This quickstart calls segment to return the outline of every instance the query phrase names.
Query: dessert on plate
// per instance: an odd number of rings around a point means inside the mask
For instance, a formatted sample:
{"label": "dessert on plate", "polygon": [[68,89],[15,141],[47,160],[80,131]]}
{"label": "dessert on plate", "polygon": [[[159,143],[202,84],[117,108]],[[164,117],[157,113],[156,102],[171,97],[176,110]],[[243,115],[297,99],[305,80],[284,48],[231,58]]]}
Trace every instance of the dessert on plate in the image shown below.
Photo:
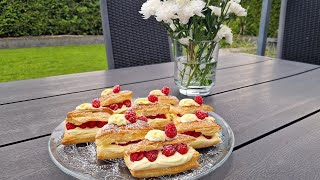
{"label": "dessert on plate", "polygon": [[153,90],[148,94],[150,95],[154,95],[158,97],[158,101],[159,103],[163,103],[168,104],[174,106],[178,105],[179,101],[177,97],[169,95],[170,91],[169,87],[165,86],[160,90]]}
{"label": "dessert on plate", "polygon": [[97,156],[98,159],[107,159],[120,158],[124,156],[124,151],[128,150],[132,145],[139,142],[139,141],[143,140],[148,131],[152,130],[148,123],[142,120],[137,119],[135,112],[129,110],[124,114],[113,114],[108,120],[108,124],[106,125],[97,132],[96,136]]}
{"label": "dessert on plate", "polygon": [[166,175],[176,174],[182,172],[192,169],[201,167],[198,161],[200,156],[198,152],[190,146],[188,144],[196,139],[190,136],[181,134],[177,134],[177,131],[173,123],[171,123],[166,126],[165,131],[157,130],[152,130],[147,133],[144,140],[136,144],[131,146],[129,150],[125,152],[124,157],[124,161],[130,172],[134,177],[141,178],[156,177]]}
{"label": "dessert on plate", "polygon": [[173,121],[177,129],[178,133],[184,134],[192,136],[196,138],[197,139],[189,144],[189,145],[196,149],[200,148],[204,148],[216,145],[220,143],[221,139],[219,133],[221,129],[220,125],[216,123],[214,118],[208,115],[208,112],[203,111],[199,110],[196,110],[194,114],[185,114],[181,116],[183,117],[176,117]]}
{"label": "dessert on plate", "polygon": [[131,107],[132,95],[133,95],[132,91],[124,90],[121,91],[121,89],[120,85],[117,85],[112,88],[114,89],[106,89],[101,93],[101,97],[97,100],[97,105],[93,107],[103,106],[101,107],[107,107],[113,110],[113,112],[117,114],[122,113],[124,113],[127,109]]}
{"label": "dessert on plate", "polygon": [[178,106],[175,106],[171,107],[170,111],[171,113],[180,117],[185,114],[194,114],[196,110],[199,110],[207,112],[212,111],[215,109],[209,105],[203,104],[203,100],[201,96],[195,96],[195,98],[193,99],[183,99],[179,102]]}
{"label": "dessert on plate", "polygon": [[148,98],[139,98],[134,101],[134,106],[130,109],[136,112],[138,119],[145,119],[150,125],[152,127],[155,129],[159,129],[163,130],[168,123],[172,122],[172,117],[169,112],[170,112],[170,106],[169,104],[159,103],[158,100],[158,96],[153,95],[149,95]]}
{"label": "dessert on plate", "polygon": [[109,108],[94,108],[90,103],[85,103],[80,105],[74,110],[68,113],[65,122],[65,129],[63,138],[61,143],[65,145],[70,144],[76,144],[89,142],[93,142],[95,139],[96,132],[102,127],[106,124],[109,118],[113,113]]}

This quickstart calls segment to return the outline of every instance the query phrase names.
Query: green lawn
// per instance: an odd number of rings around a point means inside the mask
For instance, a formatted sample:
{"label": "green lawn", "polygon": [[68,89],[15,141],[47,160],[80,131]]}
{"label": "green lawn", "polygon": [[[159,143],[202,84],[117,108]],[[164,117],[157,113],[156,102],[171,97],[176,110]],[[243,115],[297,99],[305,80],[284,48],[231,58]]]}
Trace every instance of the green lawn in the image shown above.
{"label": "green lawn", "polygon": [[10,49],[0,49],[0,82],[3,82],[19,80],[37,78],[46,77],[59,75],[94,71],[107,69],[107,64],[105,51],[105,47],[102,43],[97,45],[88,45],[68,46],[32,48]]}

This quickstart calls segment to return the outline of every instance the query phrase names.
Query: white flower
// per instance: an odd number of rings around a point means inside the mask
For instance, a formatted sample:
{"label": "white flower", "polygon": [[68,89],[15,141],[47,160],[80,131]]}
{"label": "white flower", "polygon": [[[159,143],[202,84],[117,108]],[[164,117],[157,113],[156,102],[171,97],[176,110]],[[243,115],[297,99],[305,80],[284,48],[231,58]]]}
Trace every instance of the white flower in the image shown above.
{"label": "white flower", "polygon": [[221,8],[214,6],[208,6],[209,10],[210,8],[212,12],[211,14],[215,14],[217,16],[221,16]]}
{"label": "white flower", "polygon": [[241,4],[241,0],[233,0],[233,2],[235,2],[239,4],[240,2]]}
{"label": "white flower", "polygon": [[182,3],[178,4],[179,6],[179,11],[177,12],[178,18],[181,24],[186,24],[190,21],[188,20],[195,15],[203,17],[205,16],[202,13],[203,10],[206,4],[203,0],[186,0]]}
{"label": "white flower", "polygon": [[170,27],[172,30],[173,31],[177,30],[176,29],[176,26],[172,23],[171,22]]}
{"label": "white flower", "polygon": [[157,8],[159,8],[161,4],[161,1],[159,0],[149,0],[145,2],[142,6],[140,11],[138,12],[143,15],[144,19],[148,19],[150,16],[155,15]]}
{"label": "white flower", "polygon": [[229,13],[233,13],[237,16],[247,16],[246,8],[245,10],[241,5],[236,2],[233,1],[235,0],[232,0],[228,2],[227,7],[229,7],[228,12]]}
{"label": "white flower", "polygon": [[230,44],[232,44],[233,40],[232,42],[233,36],[232,31],[229,27],[225,25],[221,25],[219,30],[215,38],[214,37],[214,41],[218,42],[219,41],[224,38],[225,38],[226,42]]}
{"label": "white flower", "polygon": [[155,14],[156,20],[160,22],[163,21],[166,23],[172,23],[172,20],[177,18],[178,16],[176,14],[179,9],[179,6],[174,2],[176,1],[170,0],[166,0],[168,1],[163,1],[161,5],[158,8]]}
{"label": "white flower", "polygon": [[191,40],[191,37],[185,37],[187,38],[183,38],[179,39],[179,42],[184,45],[187,45],[188,47],[189,43],[189,40]]}

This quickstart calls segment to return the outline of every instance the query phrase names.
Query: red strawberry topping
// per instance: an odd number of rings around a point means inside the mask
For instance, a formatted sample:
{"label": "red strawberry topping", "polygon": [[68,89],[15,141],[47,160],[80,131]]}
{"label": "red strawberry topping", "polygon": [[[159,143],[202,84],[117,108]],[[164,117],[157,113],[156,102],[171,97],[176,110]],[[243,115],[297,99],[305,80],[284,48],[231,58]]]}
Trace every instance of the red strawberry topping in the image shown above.
{"label": "red strawberry topping", "polygon": [[183,134],[195,137],[199,137],[202,133],[200,132],[190,131],[186,131],[188,132],[184,132]]}
{"label": "red strawberry topping", "polygon": [[127,110],[129,111],[126,111],[125,116],[126,119],[132,123],[135,123],[137,118],[136,119],[136,115],[135,111],[131,110]]}
{"label": "red strawberry topping", "polygon": [[154,162],[157,158],[158,156],[158,150],[153,150],[145,152],[145,156],[150,162]]}
{"label": "red strawberry topping", "polygon": [[130,100],[126,100],[122,103],[127,107],[131,107],[131,101]]}
{"label": "red strawberry topping", "polygon": [[146,117],[145,116],[141,116],[136,119],[141,120],[147,122],[148,121]]}
{"label": "red strawberry topping", "polygon": [[162,154],[166,156],[167,157],[172,156],[176,151],[175,147],[172,145],[166,145],[164,146],[163,147]]}
{"label": "red strawberry topping", "polygon": [[94,128],[96,126],[96,122],[94,121],[89,121],[88,124],[89,129],[90,128]]}
{"label": "red strawberry topping", "polygon": [[108,107],[113,110],[115,111],[115,110],[119,109],[119,108],[118,104],[110,104]]}
{"label": "red strawberry topping", "polygon": [[188,152],[188,148],[186,144],[182,143],[180,144],[178,144],[176,148],[177,152],[179,152],[181,154],[186,154]]}
{"label": "red strawberry topping", "polygon": [[144,155],[144,152],[137,152],[130,154],[130,159],[132,162],[137,161],[141,161],[139,160],[143,159]]}
{"label": "red strawberry topping", "polygon": [[67,130],[73,129],[77,128],[75,127],[77,126],[72,123],[69,123],[69,121],[66,125]]}
{"label": "red strawberry topping", "polygon": [[117,103],[119,110],[123,105],[123,103]]}
{"label": "red strawberry topping", "polygon": [[155,116],[157,117],[156,118],[162,119],[166,119],[166,115],[164,114],[159,114]]}
{"label": "red strawberry topping", "polygon": [[100,102],[98,98],[97,98],[93,100],[92,101],[92,106],[95,108],[99,108],[100,106]]}
{"label": "red strawberry topping", "polygon": [[204,120],[207,116],[207,113],[204,112],[200,110],[196,110],[195,112],[195,116],[196,115],[198,119]]}
{"label": "red strawberry topping", "polygon": [[213,136],[209,136],[203,135],[206,139],[211,139],[212,137]]}
{"label": "red strawberry topping", "polygon": [[119,93],[121,89],[120,85],[115,85],[113,88],[113,92],[115,93]]}
{"label": "red strawberry topping", "polygon": [[102,128],[103,126],[107,124],[107,122],[99,121],[97,121],[97,127]]}
{"label": "red strawberry topping", "polygon": [[174,124],[172,123],[168,123],[170,124],[166,125],[165,129],[165,133],[167,137],[172,138],[174,138],[177,134],[177,130]]}
{"label": "red strawberry topping", "polygon": [[157,102],[158,101],[158,97],[156,95],[152,95],[152,94],[148,96],[148,100],[153,103]]}
{"label": "red strawberry topping", "polygon": [[170,91],[169,87],[165,86],[164,86],[161,91],[161,92],[167,96],[168,96]]}
{"label": "red strawberry topping", "polygon": [[193,136],[197,138],[197,137],[201,136],[202,133],[200,132],[195,132],[194,131]]}
{"label": "red strawberry topping", "polygon": [[194,101],[200,105],[204,104],[203,103],[203,98],[200,96],[195,96],[194,99]]}
{"label": "red strawberry topping", "polygon": [[88,125],[88,123],[84,123],[79,126],[79,127],[83,129],[85,129]]}

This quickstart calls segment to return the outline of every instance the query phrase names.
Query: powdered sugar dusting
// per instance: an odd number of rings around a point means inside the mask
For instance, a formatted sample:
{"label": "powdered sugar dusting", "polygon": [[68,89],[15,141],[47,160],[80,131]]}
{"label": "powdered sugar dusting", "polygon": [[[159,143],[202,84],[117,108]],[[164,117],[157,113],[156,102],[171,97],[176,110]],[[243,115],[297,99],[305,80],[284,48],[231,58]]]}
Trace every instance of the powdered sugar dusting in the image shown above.
{"label": "powdered sugar dusting", "polygon": [[[129,171],[126,167],[123,159],[101,160],[96,159],[96,147],[95,143],[87,143],[76,145],[64,145],[60,144],[64,129],[64,123],[61,123],[52,134],[49,143],[49,152],[51,157],[57,166],[65,172],[75,177],[83,179],[105,179],[118,180],[127,179],[132,180],[137,178],[132,177]],[[217,116],[215,118],[217,123],[221,124],[222,130],[220,134],[222,141],[218,146],[199,150],[200,154],[199,164],[200,162],[202,168],[187,171],[182,173],[154,178],[148,178],[151,180],[167,179],[178,180],[187,180],[196,179],[212,171],[221,165],[226,158],[230,155],[234,144],[234,139],[232,131],[226,123]],[[137,121],[136,123],[130,124],[128,128],[136,128],[143,127],[148,124],[143,121]],[[109,125],[104,127],[104,128],[113,130],[119,128],[114,125]]]}

